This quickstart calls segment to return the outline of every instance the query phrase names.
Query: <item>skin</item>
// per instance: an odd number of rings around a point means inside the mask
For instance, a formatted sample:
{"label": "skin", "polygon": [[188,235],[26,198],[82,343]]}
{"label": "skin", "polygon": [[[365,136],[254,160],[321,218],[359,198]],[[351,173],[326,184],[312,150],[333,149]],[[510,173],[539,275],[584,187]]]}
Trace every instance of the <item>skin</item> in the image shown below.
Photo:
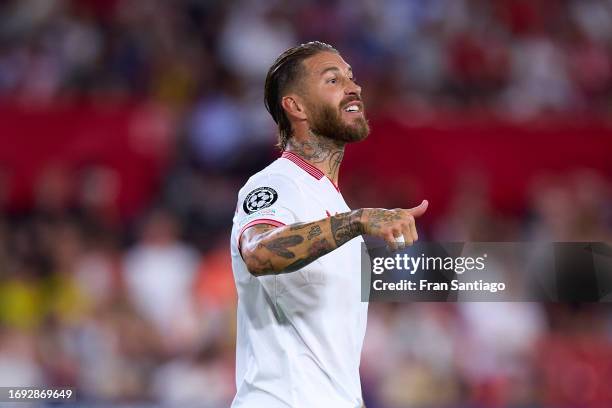
{"label": "skin", "polygon": [[[365,121],[364,107],[361,97],[361,87],[355,82],[351,67],[345,62],[339,54],[328,52],[321,52],[303,61],[304,70],[306,74],[295,92],[290,93],[282,98],[281,103],[292,125],[293,133],[286,150],[295,153],[321,170],[337,185],[340,165],[344,155],[345,143],[317,133],[313,131],[310,121],[315,115],[317,106],[327,105],[337,109],[345,124],[357,126],[359,121]],[[350,102],[356,102],[360,107],[361,112],[357,114],[345,112],[343,108]]]}
{"label": "skin", "polygon": [[[255,276],[293,272],[300,269],[358,236],[369,235],[384,239],[392,250],[399,249],[394,237],[404,236],[405,245],[412,245],[418,238],[415,219],[425,213],[429,202],[424,200],[419,206],[409,209],[395,209],[363,208],[329,217],[314,222],[300,223],[280,227],[264,224],[256,225],[244,231],[240,240],[241,253],[249,271]],[[319,169],[336,184],[346,142],[314,132],[318,106],[327,106],[337,110],[338,115],[345,125],[359,127],[365,123],[364,107],[361,98],[361,88],[355,81],[350,67],[337,53],[321,52],[303,61],[305,74],[297,88],[282,98],[282,105],[292,125],[293,133],[286,150],[295,153]],[[355,103],[361,108],[359,113],[346,113],[344,109],[348,103]]]}

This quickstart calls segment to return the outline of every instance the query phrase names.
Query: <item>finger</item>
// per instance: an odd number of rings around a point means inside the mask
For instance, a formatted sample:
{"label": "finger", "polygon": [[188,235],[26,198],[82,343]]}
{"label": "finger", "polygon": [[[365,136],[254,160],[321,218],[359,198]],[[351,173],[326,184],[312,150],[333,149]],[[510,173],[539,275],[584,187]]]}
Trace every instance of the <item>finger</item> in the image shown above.
{"label": "finger", "polygon": [[387,243],[388,248],[393,251],[397,251],[398,247],[398,243],[397,243],[393,234],[394,233],[388,233],[384,238]]}
{"label": "finger", "polygon": [[410,240],[410,236],[405,234],[407,232],[403,226],[401,226],[396,232],[395,230],[393,236],[394,234],[395,241],[399,250],[404,249],[406,246],[406,242]]}
{"label": "finger", "polygon": [[416,223],[413,218],[412,222],[410,222],[409,226],[414,243],[415,242],[418,240],[418,235],[416,225]]}
{"label": "finger", "polygon": [[428,207],[428,202],[427,200],[423,200],[421,204],[419,206],[409,209],[405,210],[409,212],[409,214],[415,217],[419,217],[425,213]]}
{"label": "finger", "polygon": [[411,246],[413,242],[413,240],[412,233],[410,229],[409,222],[405,222],[402,226],[402,235],[404,236],[404,240],[405,240],[404,246]]}

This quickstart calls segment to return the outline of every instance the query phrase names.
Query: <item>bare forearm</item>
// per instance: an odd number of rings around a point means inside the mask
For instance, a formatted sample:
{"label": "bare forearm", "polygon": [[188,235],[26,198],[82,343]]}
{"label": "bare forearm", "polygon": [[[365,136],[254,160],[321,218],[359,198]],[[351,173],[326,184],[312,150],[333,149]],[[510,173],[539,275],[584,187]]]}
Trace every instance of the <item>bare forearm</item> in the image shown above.
{"label": "bare forearm", "polygon": [[242,255],[251,273],[258,276],[263,275],[292,272],[304,267],[319,258],[339,247],[353,238],[364,233],[362,218],[363,210],[359,209],[309,223],[300,223],[277,228],[273,228],[267,225],[255,226],[245,231],[241,240]]}
{"label": "bare forearm", "polygon": [[[359,235],[365,234],[384,239],[390,249],[399,249],[398,241],[411,246],[418,238],[414,217],[420,217],[427,209],[428,203],[425,199],[419,206],[409,209],[394,209],[366,208],[344,213],[317,221],[308,223],[300,223],[278,228],[265,224],[253,226],[245,231],[240,240],[242,256],[250,272],[256,276],[291,272],[300,269]],[[398,236],[403,240],[397,241]]]}

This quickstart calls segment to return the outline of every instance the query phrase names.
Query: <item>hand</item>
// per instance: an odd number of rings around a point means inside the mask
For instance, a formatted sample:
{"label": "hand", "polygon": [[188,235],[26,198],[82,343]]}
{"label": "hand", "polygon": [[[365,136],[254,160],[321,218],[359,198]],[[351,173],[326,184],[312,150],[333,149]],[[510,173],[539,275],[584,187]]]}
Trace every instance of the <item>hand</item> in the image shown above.
{"label": "hand", "polygon": [[[409,209],[364,209],[362,216],[363,233],[384,239],[392,250],[397,250],[400,246],[411,245],[418,240],[418,235],[415,220],[426,212],[428,205],[428,201],[424,200],[419,206]],[[403,235],[405,243],[403,244],[397,242],[395,238],[399,238]]]}

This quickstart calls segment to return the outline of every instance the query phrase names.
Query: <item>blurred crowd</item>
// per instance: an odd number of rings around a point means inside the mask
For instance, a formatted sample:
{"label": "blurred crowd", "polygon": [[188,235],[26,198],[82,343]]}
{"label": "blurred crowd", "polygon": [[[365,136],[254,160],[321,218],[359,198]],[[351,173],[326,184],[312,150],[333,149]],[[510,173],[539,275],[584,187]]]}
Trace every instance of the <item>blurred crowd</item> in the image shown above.
{"label": "blurred crowd", "polygon": [[[262,76],[279,52],[298,43],[318,39],[334,44],[353,66],[359,81],[366,85],[375,109],[405,104],[423,108],[485,108],[523,119],[543,111],[588,111],[609,112],[612,80],[612,4],[607,0],[417,0],[285,1],[244,0],[224,1],[202,0],[154,1],[119,0],[26,0],[2,2],[0,9],[0,95],[31,103],[55,102],[60,99],[148,97],[181,107],[195,108],[195,126],[209,114],[216,118],[205,132],[221,126],[225,137],[215,141],[228,150],[245,123],[259,131],[266,128],[258,101],[262,91]],[[231,127],[225,116],[240,117]]]}
{"label": "blurred crowd", "polygon": [[[78,175],[49,170],[42,176],[30,207],[12,211],[6,201],[10,170],[0,166],[0,385],[72,385],[86,401],[132,402],[214,408],[227,406],[234,393],[235,292],[229,256],[229,232],[238,188],[249,175],[269,162],[275,129],[262,104],[263,80],[268,66],[283,49],[314,38],[333,44],[353,67],[370,111],[477,110],[513,120],[526,120],[543,113],[608,114],[612,105],[612,2],[605,0],[387,0],[320,1],[92,0],[0,0],[0,102],[40,109],[50,105],[83,104],[103,106],[129,100],[153,101],[171,109],[177,117],[172,162],[149,206],[135,217],[124,219],[115,208],[116,178],[111,168],[97,167]],[[362,362],[364,397],[369,408],[485,406],[490,407],[607,406],[612,405],[612,312],[603,305],[548,305],[532,303],[418,304],[372,304]],[[612,185],[601,173],[578,169],[567,176],[545,175],[532,180],[527,207],[521,214],[502,214],[491,203],[485,178],[472,175],[459,182],[442,217],[423,231],[424,239],[445,241],[612,240]],[[349,181],[342,191],[351,207],[392,207],[409,205]],[[77,177],[78,191],[69,191]]]}
{"label": "blurred crowd", "polygon": [[[210,243],[204,249],[186,235],[186,221],[169,206],[157,205],[130,224],[120,227],[84,209],[79,201],[68,207],[46,206],[44,195],[35,208],[23,216],[4,214],[0,222],[0,385],[70,385],[77,388],[81,401],[114,403],[148,402],[170,406],[227,407],[234,393],[235,316],[236,298],[228,250],[229,218],[224,232],[209,236]],[[609,385],[612,378],[612,309],[604,305],[573,305],[526,303],[423,303],[401,304],[372,303],[362,361],[364,397],[369,408],[478,406],[491,407],[608,406],[612,401]],[[444,215],[433,225],[420,231],[425,240],[448,241],[595,240],[610,241],[610,184],[594,172],[580,171],[565,177],[547,177],[536,180],[525,216],[517,217],[497,212],[490,203],[486,185],[474,177],[459,184]],[[371,190],[348,191],[344,195],[390,208],[395,203]]]}

